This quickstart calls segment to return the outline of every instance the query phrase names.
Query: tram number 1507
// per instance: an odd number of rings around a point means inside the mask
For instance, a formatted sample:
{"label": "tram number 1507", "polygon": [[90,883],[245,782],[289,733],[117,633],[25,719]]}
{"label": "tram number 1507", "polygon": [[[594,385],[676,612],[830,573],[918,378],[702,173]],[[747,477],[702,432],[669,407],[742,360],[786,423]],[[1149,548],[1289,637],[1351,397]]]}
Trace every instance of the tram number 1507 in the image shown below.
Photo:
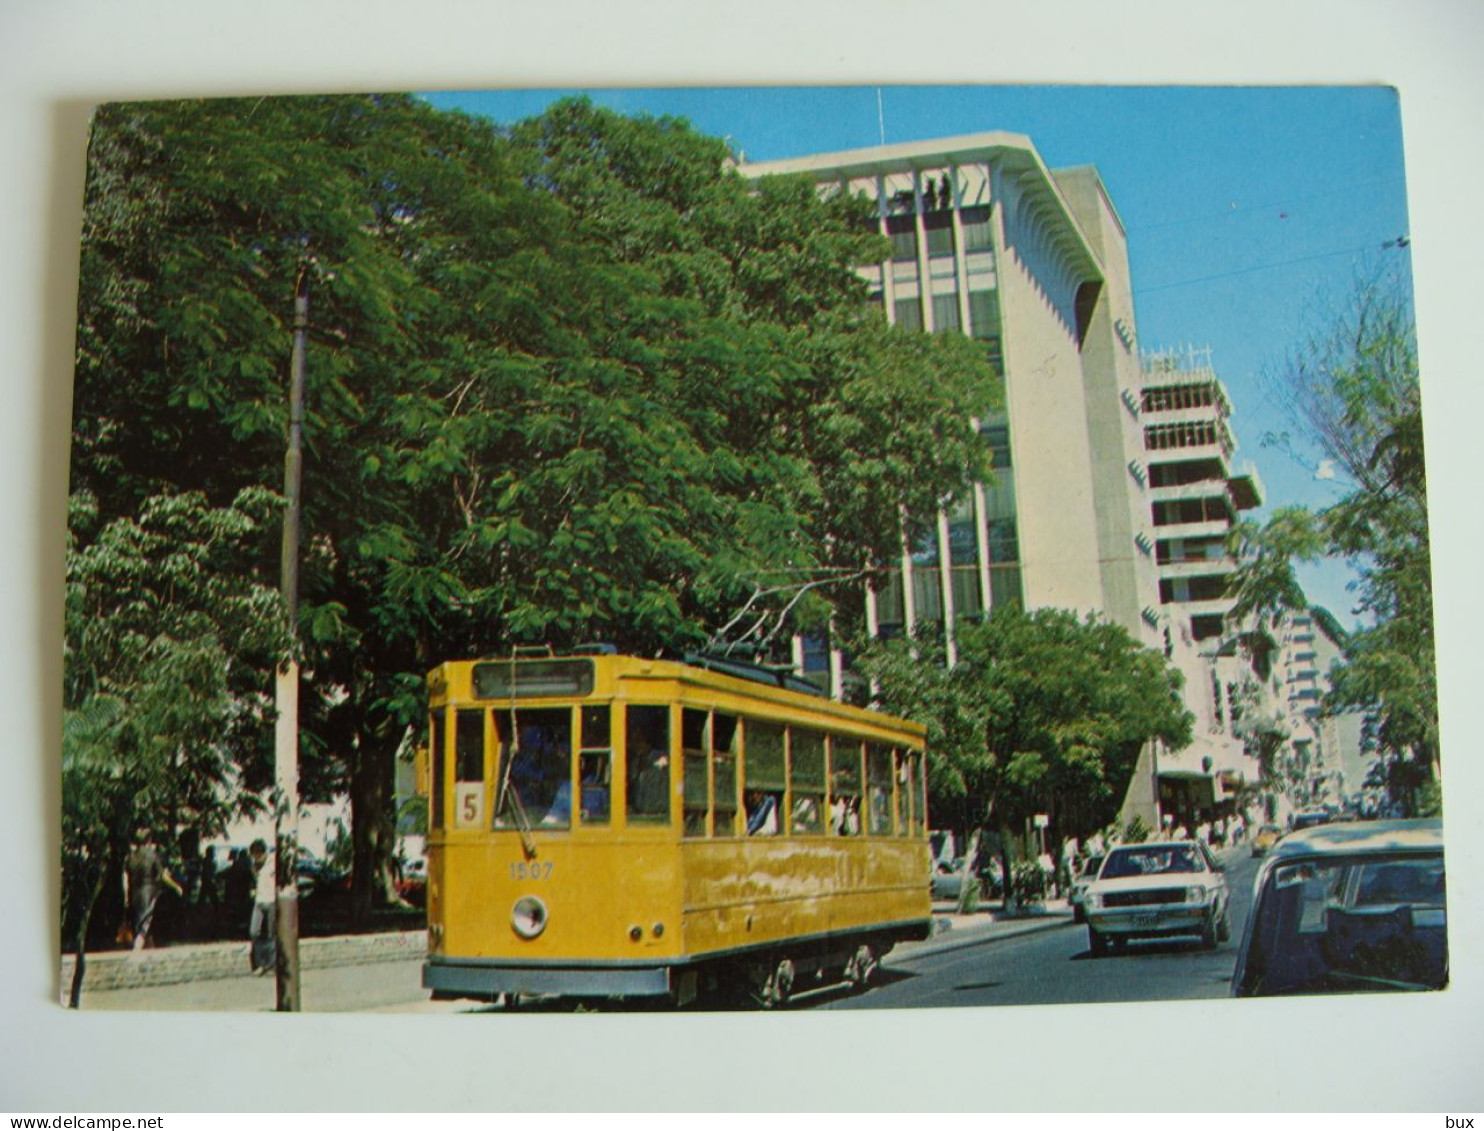
{"label": "tram number 1507", "polygon": [[514,881],[519,880],[544,880],[550,878],[554,867],[554,862],[548,861],[521,861],[510,863],[509,868],[510,879]]}

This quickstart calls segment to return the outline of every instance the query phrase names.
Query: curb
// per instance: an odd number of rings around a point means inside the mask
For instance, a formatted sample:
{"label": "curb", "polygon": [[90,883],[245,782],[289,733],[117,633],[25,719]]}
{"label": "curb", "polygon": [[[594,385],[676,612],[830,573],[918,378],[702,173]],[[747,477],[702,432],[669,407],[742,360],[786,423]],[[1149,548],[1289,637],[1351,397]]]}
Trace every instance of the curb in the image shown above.
{"label": "curb", "polygon": [[1033,918],[1022,922],[994,923],[962,930],[955,937],[952,929],[940,936],[894,949],[890,956],[893,961],[904,961],[1047,931],[1061,927],[1075,925],[1071,916],[1056,915]]}
{"label": "curb", "polygon": [[[249,942],[193,944],[141,951],[108,951],[88,954],[83,993],[219,980],[246,976],[249,964]],[[300,943],[300,970],[305,970],[396,961],[423,957],[426,952],[426,930],[302,939]],[[64,1002],[69,995],[76,962],[74,954],[63,955],[60,966],[60,991]]]}

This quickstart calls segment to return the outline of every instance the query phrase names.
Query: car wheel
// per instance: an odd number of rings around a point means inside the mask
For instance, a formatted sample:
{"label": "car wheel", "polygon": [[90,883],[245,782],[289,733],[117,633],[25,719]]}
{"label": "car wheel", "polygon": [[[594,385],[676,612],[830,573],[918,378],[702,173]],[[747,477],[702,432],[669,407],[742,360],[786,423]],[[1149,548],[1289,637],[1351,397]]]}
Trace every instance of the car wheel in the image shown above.
{"label": "car wheel", "polygon": [[1217,937],[1219,941],[1224,942],[1229,940],[1231,936],[1231,928],[1230,911],[1229,906],[1223,910],[1223,912],[1217,928]]}
{"label": "car wheel", "polygon": [[1202,945],[1205,949],[1214,950],[1218,944],[1218,926],[1214,911],[1207,917],[1202,924],[1201,939]]}
{"label": "car wheel", "polygon": [[1095,958],[1103,957],[1108,953],[1110,940],[1105,936],[1090,926],[1088,930],[1089,944],[1091,955]]}

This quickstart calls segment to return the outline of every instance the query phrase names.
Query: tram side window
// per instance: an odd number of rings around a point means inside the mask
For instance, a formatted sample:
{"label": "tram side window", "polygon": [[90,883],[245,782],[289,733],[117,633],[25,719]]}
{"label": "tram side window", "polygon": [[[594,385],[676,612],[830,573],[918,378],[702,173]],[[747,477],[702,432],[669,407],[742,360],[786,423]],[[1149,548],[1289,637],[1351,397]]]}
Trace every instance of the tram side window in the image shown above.
{"label": "tram side window", "polygon": [[858,836],[861,832],[860,802],[861,766],[861,745],[859,741],[832,736],[830,740],[831,806],[830,815],[830,830],[833,835]]}
{"label": "tram side window", "polygon": [[713,836],[720,837],[736,836],[740,831],[737,826],[737,755],[741,732],[737,716],[717,712],[712,715],[711,734],[711,751],[713,798]]}
{"label": "tram side window", "polygon": [[770,836],[779,834],[786,787],[785,732],[782,725],[748,719],[745,726],[744,786],[747,820],[746,833],[750,836]]}
{"label": "tram side window", "polygon": [[572,716],[571,708],[542,708],[497,712],[495,716],[500,746],[499,775],[493,824],[495,828],[519,828],[524,824],[553,828],[568,828],[571,822]]}
{"label": "tram side window", "polygon": [[791,803],[790,832],[795,833],[821,833],[824,828],[825,781],[825,761],[824,736],[820,733],[791,727],[790,734],[790,769]]}
{"label": "tram side window", "polygon": [[630,824],[669,824],[671,811],[670,736],[669,709],[664,706],[628,706],[625,725],[627,817]]}
{"label": "tram side window", "polygon": [[460,709],[455,715],[455,777],[453,823],[456,828],[482,828],[484,823],[485,787],[485,717],[482,709]]}
{"label": "tram side window", "polygon": [[892,752],[890,748],[878,743],[870,743],[867,747],[866,776],[867,804],[867,834],[873,836],[889,836],[893,834],[893,811]]}
{"label": "tram side window", "polygon": [[914,836],[923,834],[925,827],[924,797],[922,787],[920,754],[909,750],[900,752],[899,794],[900,798],[900,812],[903,819],[901,826],[903,832]]}
{"label": "tram side window", "polygon": [[907,750],[898,750],[897,792],[898,798],[897,812],[898,816],[898,828],[901,835],[909,835],[915,827],[913,802],[914,794],[914,765],[912,752]]}
{"label": "tram side window", "polygon": [[915,801],[916,811],[916,823],[914,829],[915,835],[926,835],[928,827],[927,816],[927,772],[925,755],[920,752],[914,755],[914,760],[917,766],[917,792]]}
{"label": "tram side window", "polygon": [[683,837],[705,837],[708,832],[709,785],[707,739],[708,712],[687,707],[682,713],[683,801]]}
{"label": "tram side window", "polygon": [[433,711],[430,716],[430,759],[431,827],[438,830],[444,829],[445,791],[444,769],[446,762],[446,756],[443,745],[443,715],[441,711]]}
{"label": "tram side window", "polygon": [[611,708],[607,705],[582,707],[580,715],[581,724],[579,770],[581,822],[586,825],[607,825],[610,819],[612,754],[611,737]]}

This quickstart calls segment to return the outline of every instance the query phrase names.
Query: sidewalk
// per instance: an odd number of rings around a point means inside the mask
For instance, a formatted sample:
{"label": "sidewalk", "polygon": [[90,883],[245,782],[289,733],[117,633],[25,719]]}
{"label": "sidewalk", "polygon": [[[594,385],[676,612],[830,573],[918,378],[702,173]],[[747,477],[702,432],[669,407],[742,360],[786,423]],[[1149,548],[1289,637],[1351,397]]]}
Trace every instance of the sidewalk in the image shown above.
{"label": "sidewalk", "polygon": [[[249,944],[245,941],[177,945],[148,950],[88,952],[83,987],[83,994],[216,981],[244,977],[249,973]],[[352,966],[420,959],[426,954],[426,930],[416,930],[300,939],[300,969],[305,970],[334,969]],[[60,967],[60,998],[65,1003],[69,997],[76,956],[63,954]]]}

